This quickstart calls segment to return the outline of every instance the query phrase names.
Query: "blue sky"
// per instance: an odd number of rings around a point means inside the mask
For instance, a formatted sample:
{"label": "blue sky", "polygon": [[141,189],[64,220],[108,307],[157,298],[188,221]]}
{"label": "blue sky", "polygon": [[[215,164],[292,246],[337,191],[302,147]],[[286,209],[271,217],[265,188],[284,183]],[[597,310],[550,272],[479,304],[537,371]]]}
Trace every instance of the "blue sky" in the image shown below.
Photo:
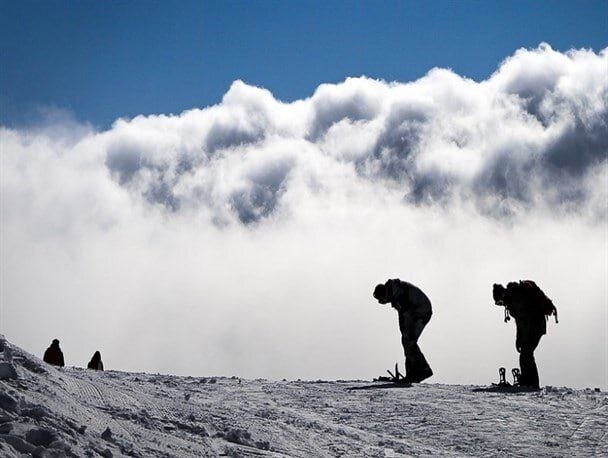
{"label": "blue sky", "polygon": [[15,126],[39,122],[41,113],[51,108],[66,109],[78,119],[104,128],[117,117],[156,113],[173,113],[218,102],[233,80],[238,79],[270,89],[279,99],[290,100],[309,96],[320,83],[341,81],[348,76],[365,75],[381,79],[405,81],[419,77],[435,66],[450,67],[460,74],[480,80],[490,74],[501,60],[520,47],[534,47],[544,40],[560,51],[575,47],[606,47],[608,1],[552,2],[298,2],[176,2],[2,1],[0,18],[1,74],[0,123]]}

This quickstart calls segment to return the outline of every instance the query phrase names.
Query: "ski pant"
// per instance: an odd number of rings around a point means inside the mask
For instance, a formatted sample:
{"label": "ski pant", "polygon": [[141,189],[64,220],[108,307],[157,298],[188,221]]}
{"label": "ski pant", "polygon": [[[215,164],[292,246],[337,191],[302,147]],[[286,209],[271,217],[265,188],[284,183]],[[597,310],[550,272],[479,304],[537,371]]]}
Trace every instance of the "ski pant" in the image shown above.
{"label": "ski pant", "polygon": [[520,354],[519,358],[521,374],[520,377],[520,385],[534,387],[539,387],[539,375],[534,356],[534,352],[538,345],[543,334],[541,329],[531,323],[517,323],[517,336],[516,347]]}
{"label": "ski pant", "polygon": [[419,374],[431,370],[429,365],[419,347],[417,342],[424,328],[431,318],[430,314],[424,317],[414,316],[406,312],[400,316],[400,328],[402,336],[402,343],[405,356],[406,378],[415,378]]}

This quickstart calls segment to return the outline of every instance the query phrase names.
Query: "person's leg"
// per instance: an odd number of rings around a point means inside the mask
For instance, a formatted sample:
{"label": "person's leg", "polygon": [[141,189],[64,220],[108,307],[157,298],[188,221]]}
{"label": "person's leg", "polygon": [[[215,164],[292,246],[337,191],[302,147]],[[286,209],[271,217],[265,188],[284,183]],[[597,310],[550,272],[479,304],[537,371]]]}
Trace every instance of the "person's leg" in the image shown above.
{"label": "person's leg", "polygon": [[421,333],[429,319],[416,319],[406,322],[402,330],[402,343],[404,350],[406,362],[406,380],[412,382],[418,382],[430,377],[433,373],[418,345],[417,341]]}
{"label": "person's leg", "polygon": [[[424,355],[418,347],[419,354],[418,363],[419,365],[417,369],[419,381],[421,381],[433,375],[433,372]],[[423,330],[430,320],[431,316],[429,316],[418,319],[415,324],[416,330],[417,339],[419,338]]]}
{"label": "person's leg", "polygon": [[415,373],[418,365],[417,361],[420,352],[418,347],[415,341],[410,340],[409,336],[402,335],[402,345],[404,350],[405,362],[405,370],[406,380],[410,382]]}
{"label": "person's leg", "polygon": [[528,346],[523,345],[520,349],[519,361],[521,373],[520,378],[520,386],[531,386],[532,374],[534,370],[533,367],[535,365],[533,353]]}
{"label": "person's leg", "polygon": [[521,375],[520,378],[520,385],[532,387],[539,388],[539,379],[538,370],[535,362],[534,353],[542,335],[538,333],[535,335],[531,335],[521,341],[520,362]]}
{"label": "person's leg", "polygon": [[399,322],[401,333],[401,340],[404,352],[405,359],[406,381],[410,381],[415,372],[417,365],[417,360],[419,353],[419,349],[417,348],[416,339],[417,341],[415,323],[412,316],[406,312],[402,312],[399,317]]}
{"label": "person's leg", "polygon": [[539,379],[538,372],[535,361],[532,348],[526,345],[521,346],[520,359],[520,365],[521,371],[520,382],[520,386],[539,387]]}

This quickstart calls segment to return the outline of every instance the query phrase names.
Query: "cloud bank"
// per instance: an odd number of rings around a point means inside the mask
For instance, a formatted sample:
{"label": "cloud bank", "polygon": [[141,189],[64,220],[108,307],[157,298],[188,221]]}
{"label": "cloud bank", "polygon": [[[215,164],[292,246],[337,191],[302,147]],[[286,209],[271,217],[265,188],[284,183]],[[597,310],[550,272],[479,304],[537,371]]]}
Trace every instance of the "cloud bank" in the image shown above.
{"label": "cloud bank", "polygon": [[448,205],[455,200],[472,201],[483,214],[511,217],[515,212],[542,205],[556,211],[577,211],[584,207],[605,220],[605,190],[601,185],[608,151],[606,51],[573,50],[563,54],[544,44],[534,50],[520,50],[505,60],[490,78],[477,83],[445,69],[434,68],[425,77],[410,83],[388,83],[363,77],[350,78],[339,84],[322,84],[310,98],[287,104],[275,99],[270,92],[236,80],[218,105],[187,111],[179,115],[140,116],[130,120],[120,119],[106,132],[91,133],[70,144],[56,138],[4,129],[5,166],[12,172],[13,162],[24,161],[42,142],[48,157],[36,159],[62,162],[61,167],[107,173],[119,187],[117,192],[170,212],[202,212],[216,224],[242,223],[246,225],[296,212],[302,195],[313,194],[321,198],[334,193],[344,194],[356,190],[386,194],[414,205]]}
{"label": "cloud bank", "polygon": [[[361,323],[378,322],[380,312],[369,306],[370,287],[389,277],[403,277],[422,284],[438,307],[436,336],[457,336],[461,326],[494,319],[486,294],[491,282],[530,277],[549,287],[559,305],[564,299],[581,300],[580,316],[605,313],[606,202],[608,198],[607,51],[573,50],[563,53],[543,44],[532,50],[521,49],[506,59],[488,79],[476,82],[439,67],[412,83],[388,82],[361,77],[319,86],[311,97],[284,104],[266,90],[236,80],[219,104],[182,113],[119,119],[105,132],[63,121],[39,129],[1,129],[2,161],[3,325],[27,346],[43,346],[55,334],[70,335],[80,346],[98,328],[97,341],[116,362],[116,367],[205,373],[232,369],[251,376],[363,376],[375,369],[386,349],[398,346],[388,359],[399,358],[398,342],[383,336],[395,326],[385,310],[381,324],[368,329]],[[606,329],[602,322],[585,323],[575,314],[565,327],[606,344]],[[584,376],[606,383],[605,350],[603,365],[590,366]],[[488,357],[498,343],[479,350],[485,331],[476,325],[478,342],[470,348]],[[467,381],[447,359],[446,381]],[[451,355],[449,342],[436,343],[435,355]],[[195,348],[202,353],[196,365],[184,356]],[[360,337],[368,332],[371,345],[363,347]],[[340,357],[327,357],[328,346]],[[476,378],[486,370],[471,368]],[[153,347],[157,357],[144,356]],[[576,296],[572,284],[583,287]],[[468,283],[475,292],[461,290]]]}

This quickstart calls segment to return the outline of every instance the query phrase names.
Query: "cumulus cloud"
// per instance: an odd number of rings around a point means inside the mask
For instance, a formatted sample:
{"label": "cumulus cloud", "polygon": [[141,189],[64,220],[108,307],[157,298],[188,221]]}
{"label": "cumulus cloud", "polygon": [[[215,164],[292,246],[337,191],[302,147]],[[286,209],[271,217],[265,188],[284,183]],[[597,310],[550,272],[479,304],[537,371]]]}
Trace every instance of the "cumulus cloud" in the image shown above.
{"label": "cumulus cloud", "polygon": [[[322,84],[310,98],[286,104],[274,98],[270,92],[236,80],[219,105],[168,116],[140,116],[130,120],[120,119],[106,132],[91,133],[67,150],[61,142],[55,155],[88,154],[95,149],[112,179],[133,197],[171,211],[205,211],[213,221],[226,223],[234,219],[248,225],[271,217],[287,205],[287,192],[301,185],[317,192],[363,186],[389,189],[406,202],[425,205],[447,205],[455,200],[473,200],[483,213],[511,217],[516,210],[543,205],[557,210],[576,209],[597,203],[596,195],[605,191],[596,180],[598,167],[605,170],[608,149],[606,51],[574,50],[562,54],[545,44],[536,49],[519,51],[507,58],[487,80],[476,82],[444,69],[432,69],[424,78],[408,83],[391,83],[365,78],[350,78],[339,84]],[[24,145],[31,136],[4,129],[3,136],[8,154]],[[587,209],[606,218],[605,205]]]}
{"label": "cumulus cloud", "polygon": [[[476,82],[439,67],[412,83],[388,82],[361,77],[319,86],[311,97],[285,104],[266,90],[236,80],[217,105],[180,113],[119,119],[104,132],[66,122],[35,130],[1,128],[2,161],[3,325],[31,344],[46,345],[46,324],[82,342],[89,338],[82,322],[93,323],[114,340],[98,338],[121,368],[134,367],[121,345],[132,346],[144,369],[204,373],[229,370],[235,363],[249,376],[363,376],[351,364],[373,371],[389,341],[379,326],[363,331],[360,323],[377,320],[378,315],[367,311],[370,285],[388,277],[400,276],[421,283],[439,305],[436,334],[458,339],[457,325],[474,322],[487,293],[476,284],[531,276],[547,286],[553,298],[579,300],[582,314],[598,313],[606,296],[605,238],[608,154],[606,49],[559,52],[544,43],[535,49],[522,49],[505,59],[488,79]],[[606,341],[606,329],[571,316],[570,331]],[[174,354],[191,352],[193,342],[203,350],[205,362],[194,369]],[[436,355],[455,355],[448,341],[436,346]],[[470,381],[452,367],[446,380]],[[342,355],[355,348],[357,354],[328,359],[327,347]],[[358,337],[367,332],[378,345],[364,346]],[[484,330],[475,328],[470,335],[474,342],[483,342]],[[584,289],[579,298],[568,285],[577,281]],[[33,332],[28,316],[44,316]],[[151,347],[162,361],[141,355]],[[602,379],[598,368],[587,368],[596,380]],[[475,292],[457,291],[467,281]],[[141,337],[141,345],[129,338],[136,331]],[[156,347],[169,340],[174,350]],[[489,343],[485,353],[500,348]]]}

